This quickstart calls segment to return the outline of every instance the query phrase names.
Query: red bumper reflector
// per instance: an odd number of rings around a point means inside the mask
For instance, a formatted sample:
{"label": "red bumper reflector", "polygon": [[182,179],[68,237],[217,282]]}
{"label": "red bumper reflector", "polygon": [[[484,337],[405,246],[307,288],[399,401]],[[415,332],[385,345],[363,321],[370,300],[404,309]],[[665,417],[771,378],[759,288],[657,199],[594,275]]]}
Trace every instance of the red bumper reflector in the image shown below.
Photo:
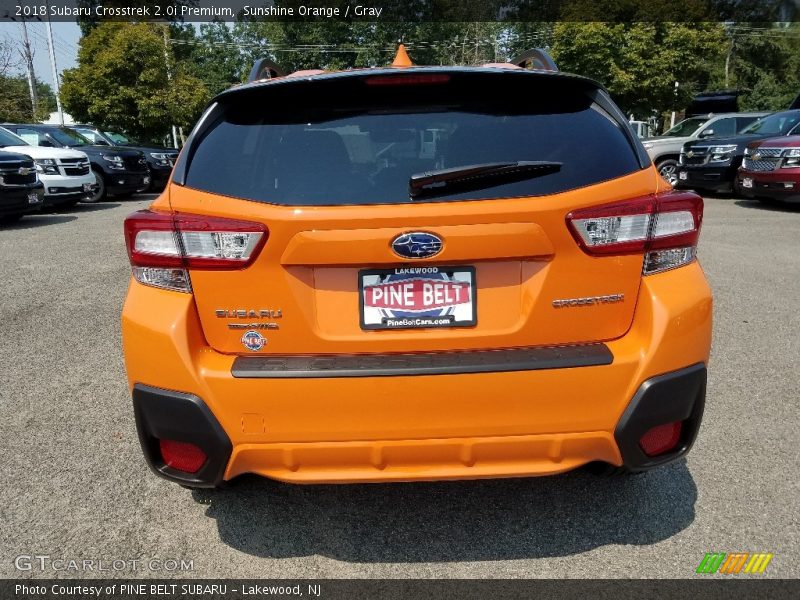
{"label": "red bumper reflector", "polygon": [[654,427],[645,433],[640,440],[640,445],[645,454],[649,456],[657,456],[675,448],[679,441],[682,427],[682,422],[679,421]]}
{"label": "red bumper reflector", "polygon": [[197,473],[206,461],[207,455],[199,447],[192,443],[159,439],[161,455],[166,465],[177,470],[189,473]]}

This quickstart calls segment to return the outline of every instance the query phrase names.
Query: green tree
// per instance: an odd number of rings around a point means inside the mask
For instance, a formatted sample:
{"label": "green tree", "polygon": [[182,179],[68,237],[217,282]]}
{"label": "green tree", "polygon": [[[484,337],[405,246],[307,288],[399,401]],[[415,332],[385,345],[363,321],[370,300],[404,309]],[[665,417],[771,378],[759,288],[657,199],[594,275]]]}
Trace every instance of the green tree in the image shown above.
{"label": "green tree", "polygon": [[36,114],[33,113],[27,77],[21,71],[22,65],[15,44],[8,39],[0,39],[0,122],[18,122],[37,121],[46,118],[55,107],[55,97],[49,85],[37,80],[35,83],[38,94],[38,109]]}
{"label": "green tree", "polygon": [[105,22],[96,26],[79,42],[78,67],[64,71],[61,90],[64,107],[78,120],[106,127],[120,129],[145,139],[156,139],[167,133],[172,125],[190,127],[196,120],[210,96],[205,84],[190,73],[186,64],[175,60],[170,45],[165,43],[165,36],[170,33],[165,25],[134,23]]}
{"label": "green tree", "polygon": [[232,29],[222,21],[201,24],[199,28],[199,34],[186,43],[180,39],[176,40],[179,46],[183,43],[191,44],[190,62],[192,66],[191,71],[195,76],[203,81],[212,96],[238,83],[243,82],[251,66],[239,46]]}
{"label": "green tree", "polygon": [[[720,23],[644,22],[607,23],[603,22],[559,22],[554,27],[552,52],[560,69],[591,77],[603,83],[625,111],[647,116],[653,111],[678,110],[685,106],[694,94],[705,89],[720,65],[725,46],[724,26]],[[676,94],[675,81],[680,83]]]}
{"label": "green tree", "polygon": [[752,23],[738,23],[728,27],[729,45],[726,63],[724,82],[725,87],[734,87],[744,92],[740,100],[741,108],[745,110],[767,110],[772,111],[785,109],[800,91],[800,24],[780,25]]}

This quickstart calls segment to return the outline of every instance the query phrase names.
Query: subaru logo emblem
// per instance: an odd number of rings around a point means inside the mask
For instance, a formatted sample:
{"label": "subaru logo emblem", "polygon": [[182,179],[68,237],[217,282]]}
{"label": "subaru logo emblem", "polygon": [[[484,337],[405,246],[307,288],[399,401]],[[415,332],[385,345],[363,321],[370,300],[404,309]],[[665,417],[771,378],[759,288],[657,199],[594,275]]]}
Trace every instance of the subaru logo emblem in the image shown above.
{"label": "subaru logo emblem", "polygon": [[391,242],[391,247],[395,254],[401,257],[411,259],[418,259],[429,258],[439,254],[443,246],[442,240],[437,236],[433,234],[425,232],[408,232],[397,237]]}

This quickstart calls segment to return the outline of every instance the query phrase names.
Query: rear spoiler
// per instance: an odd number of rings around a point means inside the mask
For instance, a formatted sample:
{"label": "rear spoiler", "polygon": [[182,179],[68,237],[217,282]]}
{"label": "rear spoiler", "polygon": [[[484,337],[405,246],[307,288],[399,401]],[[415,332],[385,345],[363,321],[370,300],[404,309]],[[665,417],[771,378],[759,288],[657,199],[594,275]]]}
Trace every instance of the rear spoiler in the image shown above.
{"label": "rear spoiler", "polygon": [[548,52],[540,48],[535,48],[524,52],[509,61],[510,63],[523,68],[528,68],[538,70],[543,70],[556,72],[559,70],[556,64]]}
{"label": "rear spoiler", "polygon": [[286,73],[274,62],[265,58],[261,58],[256,61],[253,66],[248,77],[248,82],[252,82],[264,79],[270,79],[285,76]]}

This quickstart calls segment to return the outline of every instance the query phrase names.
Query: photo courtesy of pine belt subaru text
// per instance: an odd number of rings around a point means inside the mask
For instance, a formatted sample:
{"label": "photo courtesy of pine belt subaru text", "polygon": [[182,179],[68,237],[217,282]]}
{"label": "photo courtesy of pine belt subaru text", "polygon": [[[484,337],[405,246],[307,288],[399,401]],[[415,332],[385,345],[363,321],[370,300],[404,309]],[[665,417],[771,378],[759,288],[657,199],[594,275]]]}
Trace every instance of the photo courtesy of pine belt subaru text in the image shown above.
{"label": "photo courtesy of pine belt subaru text", "polygon": [[148,208],[128,216],[123,229],[133,273],[122,316],[124,354],[138,433],[146,461],[157,474],[186,486],[213,487],[247,472],[294,483],[419,481],[550,475],[584,466],[603,474],[642,472],[685,456],[696,438],[703,413],[712,324],[712,295],[696,255],[703,214],[703,199],[691,192],[675,192],[660,175],[622,114],[599,83],[559,71],[545,52],[536,49],[509,63],[467,67],[414,67],[401,46],[391,67],[336,72],[308,71],[285,75],[269,60],[257,61],[249,82],[219,94],[208,106],[180,154],[164,193]]}

